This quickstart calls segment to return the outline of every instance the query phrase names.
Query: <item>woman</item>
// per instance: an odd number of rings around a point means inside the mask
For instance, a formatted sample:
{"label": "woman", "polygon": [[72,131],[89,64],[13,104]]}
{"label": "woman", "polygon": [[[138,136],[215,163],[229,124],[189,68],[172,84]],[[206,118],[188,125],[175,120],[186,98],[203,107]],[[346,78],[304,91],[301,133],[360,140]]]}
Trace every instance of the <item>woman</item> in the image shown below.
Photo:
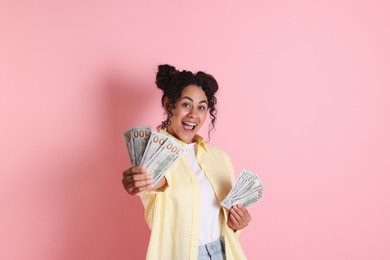
{"label": "woman", "polygon": [[153,177],[142,167],[132,167],[123,172],[123,178],[122,182],[127,192],[132,195],[140,195],[145,209],[145,218],[151,230],[151,235],[146,259],[246,259],[237,238],[238,231],[246,227],[251,219],[249,212],[241,205],[235,206],[228,210],[220,206],[220,202],[224,199],[231,189],[234,182],[234,173],[230,158],[221,150],[204,143],[203,139],[197,134],[209,114],[211,118],[209,133],[214,127],[216,116],[216,106],[217,101],[215,94],[219,87],[213,76],[202,72],[177,71],[172,65],[160,65],[156,77],[156,85],[163,91],[162,102],[167,117],[160,126],[160,132],[174,138],[186,148],[186,152],[173,165],[155,186],[151,186]]}

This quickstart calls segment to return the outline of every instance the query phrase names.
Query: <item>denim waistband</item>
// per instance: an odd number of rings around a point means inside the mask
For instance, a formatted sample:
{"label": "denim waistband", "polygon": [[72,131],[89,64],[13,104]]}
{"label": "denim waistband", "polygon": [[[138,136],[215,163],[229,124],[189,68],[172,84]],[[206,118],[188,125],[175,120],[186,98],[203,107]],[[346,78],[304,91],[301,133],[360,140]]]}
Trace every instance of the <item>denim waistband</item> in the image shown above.
{"label": "denim waistband", "polygon": [[221,238],[203,245],[200,245],[198,248],[198,256],[207,255],[213,256],[211,255],[219,254],[222,252],[224,253],[225,251],[223,238]]}

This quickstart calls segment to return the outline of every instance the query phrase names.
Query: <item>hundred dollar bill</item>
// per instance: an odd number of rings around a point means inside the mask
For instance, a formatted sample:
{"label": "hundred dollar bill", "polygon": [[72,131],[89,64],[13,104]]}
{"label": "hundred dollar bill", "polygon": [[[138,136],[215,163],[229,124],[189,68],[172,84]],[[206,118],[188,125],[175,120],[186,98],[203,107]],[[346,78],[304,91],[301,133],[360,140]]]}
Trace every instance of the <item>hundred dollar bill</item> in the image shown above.
{"label": "hundred dollar bill", "polygon": [[160,181],[160,179],[164,176],[166,172],[178,158],[182,155],[185,150],[182,146],[172,139],[168,138],[161,147],[143,166],[147,168],[148,172],[153,175],[153,180],[152,184],[153,186]]}
{"label": "hundred dollar bill", "polygon": [[226,201],[224,200],[223,206],[229,209],[233,206],[238,204],[242,204],[245,207],[247,207],[252,204],[258,201],[261,197],[260,193],[259,192],[255,192],[251,194],[250,194],[245,197],[237,199],[238,198],[228,198]]}
{"label": "hundred dollar bill", "polygon": [[135,160],[134,155],[133,151],[132,153],[131,138],[131,129],[127,131],[123,134],[124,136],[127,149],[131,163],[134,165]]}
{"label": "hundred dollar bill", "polygon": [[262,189],[262,184],[260,180],[257,176],[252,173],[248,172],[245,170],[244,170],[242,175],[241,176],[241,181],[243,184],[244,188],[239,190],[241,191],[236,194],[235,194],[234,198],[238,200],[239,199],[244,198],[248,196],[253,193],[257,192],[260,189]]}
{"label": "hundred dollar bill", "polygon": [[245,188],[248,189],[248,187],[246,187],[247,183],[251,180],[251,174],[252,176],[255,175],[248,171],[243,169],[240,173],[238,178],[235,184],[231,190],[228,195],[228,197],[233,196],[236,194],[241,193],[245,192],[241,190]]}
{"label": "hundred dollar bill", "polygon": [[166,135],[156,132],[153,131],[150,137],[144,152],[140,165],[145,165],[149,160],[163,145],[168,138]]}
{"label": "hundred dollar bill", "polygon": [[249,171],[244,169],[240,173],[239,177],[236,183],[224,200],[221,203],[221,205],[229,209],[233,206],[237,204],[242,204],[245,208],[262,198],[263,194],[263,185],[262,181],[258,177],[258,176]]}
{"label": "hundred dollar bill", "polygon": [[239,192],[233,193],[232,197],[233,197],[235,201],[240,201],[238,202],[234,202],[234,204],[243,203],[240,199],[248,200],[252,194],[259,194],[259,196],[262,196],[263,185],[260,179],[254,174],[246,170],[242,170],[242,171],[239,177],[239,181],[240,181],[242,186],[241,187]]}
{"label": "hundred dollar bill", "polygon": [[135,127],[131,129],[131,136],[132,152],[134,152],[135,165],[137,166],[140,165],[141,160],[151,133],[151,129],[150,126],[143,126],[141,127]]}
{"label": "hundred dollar bill", "polygon": [[124,135],[126,142],[127,147],[132,165],[136,166],[140,165],[141,160],[151,133],[151,129],[150,126],[141,126],[139,127],[135,127],[124,133]]}
{"label": "hundred dollar bill", "polygon": [[250,205],[256,202],[260,199],[262,198],[262,193],[260,192],[259,192],[252,194],[252,195],[245,198],[245,200],[241,201],[234,202],[237,204],[241,204],[246,208]]}

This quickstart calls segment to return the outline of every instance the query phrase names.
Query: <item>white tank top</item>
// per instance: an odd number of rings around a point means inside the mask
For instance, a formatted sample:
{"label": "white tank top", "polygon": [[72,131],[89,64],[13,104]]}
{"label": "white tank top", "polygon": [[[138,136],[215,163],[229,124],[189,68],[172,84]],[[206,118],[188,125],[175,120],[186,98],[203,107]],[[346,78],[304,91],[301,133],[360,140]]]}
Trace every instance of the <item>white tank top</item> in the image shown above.
{"label": "white tank top", "polygon": [[199,241],[199,245],[202,245],[218,239],[220,238],[221,234],[221,221],[222,215],[220,214],[221,210],[221,207],[215,195],[215,193],[209,181],[206,177],[203,171],[200,167],[196,159],[196,155],[195,148],[196,143],[190,143],[192,144],[187,144],[186,148],[188,155],[190,166],[192,170],[197,177],[199,183],[200,189],[200,218]]}

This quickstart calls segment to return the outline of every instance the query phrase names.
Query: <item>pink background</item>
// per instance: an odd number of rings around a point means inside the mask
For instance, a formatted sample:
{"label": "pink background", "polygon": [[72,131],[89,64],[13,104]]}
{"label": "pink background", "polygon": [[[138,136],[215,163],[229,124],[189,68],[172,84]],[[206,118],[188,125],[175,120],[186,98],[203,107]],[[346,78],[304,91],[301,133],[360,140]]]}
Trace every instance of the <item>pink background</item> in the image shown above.
{"label": "pink background", "polygon": [[143,218],[143,208],[138,198],[127,195],[121,184],[121,172],[130,165],[122,133],[132,126],[149,124],[155,127],[164,118],[160,104],[160,91],[153,85],[157,64],[172,63],[179,69],[202,70],[213,74],[220,84],[217,130],[211,137],[211,143],[224,149],[231,155],[237,173],[244,167],[260,175],[265,185],[265,199],[249,208],[253,219],[240,238],[249,259],[390,259],[389,241],[390,227],[389,190],[387,186],[390,180],[390,14],[389,1],[282,1],[138,1],[14,1],[1,0],[0,5],[0,116],[1,123],[0,185],[0,259],[22,260],[27,259],[144,259],[149,233]]}

